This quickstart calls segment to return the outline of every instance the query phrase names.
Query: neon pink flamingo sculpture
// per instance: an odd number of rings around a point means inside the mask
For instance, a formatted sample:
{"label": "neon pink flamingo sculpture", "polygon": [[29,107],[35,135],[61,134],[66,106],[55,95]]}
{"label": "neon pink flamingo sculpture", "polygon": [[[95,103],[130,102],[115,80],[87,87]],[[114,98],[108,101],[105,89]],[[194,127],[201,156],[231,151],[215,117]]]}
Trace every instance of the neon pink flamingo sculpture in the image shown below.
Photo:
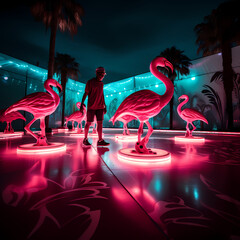
{"label": "neon pink flamingo sculpture", "polygon": [[14,130],[11,125],[11,122],[18,119],[22,119],[22,120],[26,121],[25,117],[20,113],[16,111],[17,112],[12,112],[8,114],[5,115],[5,109],[0,111],[0,120],[1,122],[5,122],[6,120],[7,125],[4,131],[4,134],[14,133]]}
{"label": "neon pink flamingo sculpture", "polygon": [[[119,121],[123,122],[123,135],[130,135],[130,133],[127,126],[128,123],[133,120],[137,120],[138,119],[134,116],[130,115],[125,115],[123,116],[118,118],[118,122]],[[113,118],[113,117],[108,121],[111,122]]]}
{"label": "neon pink flamingo sculpture", "polygon": [[[166,88],[166,92],[162,95],[158,95],[158,94],[150,90],[142,90],[134,93],[127,97],[120,105],[112,119],[113,124],[120,118],[126,115],[130,115],[137,118],[141,122],[138,131],[138,141],[135,145],[136,151],[140,153],[151,153],[149,149],[146,146],[153,131],[153,129],[150,124],[148,120],[153,117],[157,115],[161,110],[171,99],[173,95],[174,91],[174,87],[170,79],[165,76],[165,75],[158,71],[157,67],[169,67],[173,72],[173,67],[171,63],[166,59],[162,57],[157,57],[151,62],[150,66],[150,70],[153,75],[163,82]],[[148,131],[146,136],[141,140],[141,136],[143,132],[143,126],[145,122],[148,127]]]}
{"label": "neon pink flamingo sculpture", "polygon": [[[38,92],[30,94],[18,101],[7,109],[4,114],[8,114],[14,111],[21,110],[23,110],[32,113],[34,117],[25,127],[24,129],[35,138],[37,139],[35,146],[45,146],[49,145],[46,138],[45,133],[45,117],[53,113],[59,105],[60,99],[58,95],[50,86],[56,87],[62,90],[62,87],[56,80],[52,79],[47,79],[44,83],[44,87],[47,91],[49,93],[43,92]],[[30,129],[31,125],[38,119],[40,119],[40,123],[41,133],[40,135],[34,134]]]}
{"label": "neon pink flamingo sculpture", "polygon": [[[74,131],[74,123],[75,121],[78,122],[78,133],[79,133],[83,132],[82,127],[82,121],[85,120],[86,116],[86,108],[84,105],[83,109],[84,107],[83,111],[83,115],[80,111],[77,111],[73,113],[69,116],[66,119],[66,126],[69,121],[72,121],[72,128]],[[80,107],[81,103],[77,101],[76,105],[80,110]],[[80,130],[79,128],[80,125]]]}
{"label": "neon pink flamingo sculpture", "polygon": [[[193,132],[196,128],[193,123],[193,121],[200,120],[208,124],[208,123],[207,119],[203,116],[203,114],[194,109],[187,108],[183,110],[181,110],[181,107],[187,103],[189,99],[190,98],[186,95],[183,95],[179,97],[178,100],[184,99],[184,101],[178,105],[177,110],[177,111],[179,115],[183,120],[187,122],[186,129],[187,131],[185,137],[192,137],[192,130]],[[191,124],[193,128],[191,131],[189,128],[189,124]]]}

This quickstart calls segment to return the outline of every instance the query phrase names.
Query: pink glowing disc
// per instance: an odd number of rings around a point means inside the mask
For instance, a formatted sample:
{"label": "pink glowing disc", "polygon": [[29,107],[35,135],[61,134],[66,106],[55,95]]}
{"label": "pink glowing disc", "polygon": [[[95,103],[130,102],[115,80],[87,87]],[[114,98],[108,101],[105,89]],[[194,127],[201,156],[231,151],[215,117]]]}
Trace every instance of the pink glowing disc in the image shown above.
{"label": "pink glowing disc", "polygon": [[[98,138],[98,133],[90,133],[89,132],[88,137],[97,138]],[[104,133],[102,133],[102,137],[104,137]]]}
{"label": "pink glowing disc", "polygon": [[57,132],[61,133],[68,132],[69,132],[69,129],[67,128],[61,128],[57,129]]}
{"label": "pink glowing disc", "polygon": [[0,133],[0,137],[1,141],[3,139],[9,139],[18,138],[23,136],[24,132],[15,132],[13,133]]}
{"label": "pink glowing disc", "polygon": [[164,150],[152,148],[151,151],[153,152],[152,154],[148,154],[140,153],[136,152],[135,148],[126,148],[118,151],[118,159],[122,161],[135,163],[138,164],[153,164],[166,162],[170,162],[171,160],[171,154],[168,152]]}
{"label": "pink glowing disc", "polygon": [[85,135],[83,131],[83,133],[79,133],[75,132],[76,133],[71,133],[70,135],[71,137],[75,137],[84,138]]}
{"label": "pink glowing disc", "polygon": [[21,145],[17,147],[17,153],[26,154],[44,154],[55,153],[63,151],[67,150],[66,149],[66,144],[63,143],[53,142],[46,146],[35,146],[35,144],[34,143]]}
{"label": "pink glowing disc", "polygon": [[125,142],[134,142],[135,140],[135,143],[138,139],[138,135],[137,134],[125,135],[121,134],[117,134],[115,135],[115,139],[116,141]]}
{"label": "pink glowing disc", "polygon": [[200,137],[196,137],[190,136],[192,137],[179,136],[175,136],[175,141],[182,142],[190,142],[194,143],[199,142],[205,142],[205,138]]}

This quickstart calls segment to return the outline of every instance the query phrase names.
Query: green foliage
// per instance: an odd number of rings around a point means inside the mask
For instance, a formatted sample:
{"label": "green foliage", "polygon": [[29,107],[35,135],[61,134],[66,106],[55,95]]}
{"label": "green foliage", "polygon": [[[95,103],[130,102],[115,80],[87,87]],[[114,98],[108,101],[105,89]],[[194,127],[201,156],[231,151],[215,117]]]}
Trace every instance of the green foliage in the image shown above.
{"label": "green foliage", "polygon": [[221,124],[223,124],[223,120],[222,105],[221,100],[218,94],[212,87],[208,85],[204,85],[203,87],[206,88],[202,90],[202,93],[206,96],[208,97],[209,101],[215,108],[216,109],[219,116],[219,118],[221,122]]}

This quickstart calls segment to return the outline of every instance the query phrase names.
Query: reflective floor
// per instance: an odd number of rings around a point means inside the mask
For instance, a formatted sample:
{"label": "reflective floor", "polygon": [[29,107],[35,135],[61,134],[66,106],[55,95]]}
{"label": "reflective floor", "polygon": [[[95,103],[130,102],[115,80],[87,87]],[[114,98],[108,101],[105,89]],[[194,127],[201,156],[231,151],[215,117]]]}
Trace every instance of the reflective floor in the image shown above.
{"label": "reflective floor", "polygon": [[28,135],[14,139],[0,140],[0,196],[1,239],[150,239],[240,239],[240,135],[207,134],[195,136],[205,137],[205,143],[186,142],[176,142],[173,137],[184,135],[184,133],[169,133],[154,132],[147,146],[151,148],[163,149],[171,153],[171,161],[151,164],[138,164],[131,162],[119,160],[117,155],[118,149],[134,147],[135,142],[117,142],[114,134],[119,134],[122,130],[114,130],[104,129],[105,140],[112,144],[108,147],[97,147],[97,138],[88,138],[92,144],[91,148],[82,148],[82,138],[71,137],[69,133],[58,133],[48,136],[48,142],[63,142],[67,145],[66,151],[44,154],[18,154],[16,150],[18,145],[33,143],[34,139]]}

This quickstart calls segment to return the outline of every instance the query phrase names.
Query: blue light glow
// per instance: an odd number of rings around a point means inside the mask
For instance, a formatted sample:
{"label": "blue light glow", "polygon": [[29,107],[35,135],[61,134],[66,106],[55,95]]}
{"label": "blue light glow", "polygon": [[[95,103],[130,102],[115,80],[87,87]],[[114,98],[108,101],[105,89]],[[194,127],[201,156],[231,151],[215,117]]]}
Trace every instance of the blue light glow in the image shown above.
{"label": "blue light glow", "polygon": [[160,180],[156,180],[155,183],[154,187],[155,187],[156,192],[160,192],[162,188],[162,184]]}
{"label": "blue light glow", "polygon": [[193,77],[192,76],[191,80],[195,80],[197,78]]}
{"label": "blue light glow", "polygon": [[197,201],[199,197],[199,194],[196,188],[194,188],[193,195],[194,193],[194,197]]}

